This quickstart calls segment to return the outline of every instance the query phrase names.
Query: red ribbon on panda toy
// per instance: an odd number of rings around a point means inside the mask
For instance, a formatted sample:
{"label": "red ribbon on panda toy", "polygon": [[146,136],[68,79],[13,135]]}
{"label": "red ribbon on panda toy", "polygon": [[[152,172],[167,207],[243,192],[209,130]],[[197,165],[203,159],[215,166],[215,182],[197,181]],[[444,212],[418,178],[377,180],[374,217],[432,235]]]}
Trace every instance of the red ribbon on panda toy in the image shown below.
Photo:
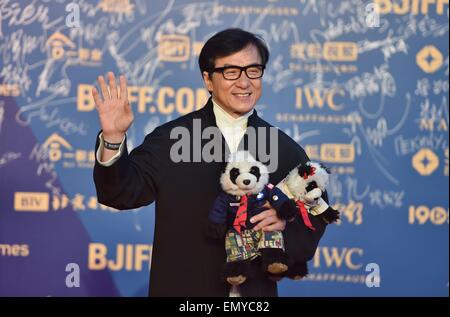
{"label": "red ribbon on panda toy", "polygon": [[312,224],[309,218],[308,212],[303,202],[299,200],[297,200],[296,203],[299,210],[299,213],[303,220],[306,226],[312,230],[316,230],[314,226]]}
{"label": "red ribbon on panda toy", "polygon": [[248,198],[247,195],[243,195],[245,196],[242,196],[240,201],[240,205],[236,213],[236,216],[234,220],[233,226],[240,235],[241,231],[241,227],[246,227],[247,213],[248,202]]}

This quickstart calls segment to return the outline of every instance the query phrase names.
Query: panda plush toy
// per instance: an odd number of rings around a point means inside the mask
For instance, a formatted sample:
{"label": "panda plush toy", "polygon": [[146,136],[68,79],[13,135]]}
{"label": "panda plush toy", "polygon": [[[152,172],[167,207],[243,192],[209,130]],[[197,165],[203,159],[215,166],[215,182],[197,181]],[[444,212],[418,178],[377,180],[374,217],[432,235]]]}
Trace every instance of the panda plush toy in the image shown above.
{"label": "panda plush toy", "polygon": [[262,270],[272,276],[282,276],[288,271],[289,259],[284,250],[284,244],[282,232],[278,231],[270,232],[252,230],[256,224],[249,222],[252,217],[271,207],[276,210],[279,218],[288,219],[296,216],[296,205],[278,188],[269,183],[269,175],[267,167],[262,163],[254,159],[248,151],[240,151],[231,154],[220,180],[221,186],[223,190],[216,199],[208,217],[208,233],[211,238],[224,239],[227,258],[224,268],[224,278],[232,285],[240,285],[253,275],[250,266],[250,262],[260,256],[262,265]]}
{"label": "panda plush toy", "polygon": [[[288,197],[294,201],[298,211],[296,216],[299,217],[310,230],[316,230],[311,222],[310,217],[319,217],[328,224],[335,222],[339,219],[339,212],[327,204],[321,197],[328,185],[330,172],[328,168],[317,162],[309,161],[304,164],[299,165],[291,171],[285,179],[281,183],[277,185]],[[296,262],[291,265],[287,276],[296,280],[300,279],[307,275],[308,271],[306,262]]]}

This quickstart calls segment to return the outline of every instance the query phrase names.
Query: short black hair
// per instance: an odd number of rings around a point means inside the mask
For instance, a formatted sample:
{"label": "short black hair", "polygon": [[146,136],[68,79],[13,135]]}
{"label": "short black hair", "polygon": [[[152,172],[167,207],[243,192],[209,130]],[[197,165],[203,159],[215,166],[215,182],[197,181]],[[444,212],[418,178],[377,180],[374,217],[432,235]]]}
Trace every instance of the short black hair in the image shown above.
{"label": "short black hair", "polygon": [[260,56],[262,65],[266,65],[269,59],[269,51],[263,38],[257,35],[238,28],[229,28],[217,33],[206,42],[201,51],[199,57],[199,65],[201,73],[206,72],[211,73],[215,65],[215,61],[217,58],[229,56],[240,51],[250,45],[256,46]]}

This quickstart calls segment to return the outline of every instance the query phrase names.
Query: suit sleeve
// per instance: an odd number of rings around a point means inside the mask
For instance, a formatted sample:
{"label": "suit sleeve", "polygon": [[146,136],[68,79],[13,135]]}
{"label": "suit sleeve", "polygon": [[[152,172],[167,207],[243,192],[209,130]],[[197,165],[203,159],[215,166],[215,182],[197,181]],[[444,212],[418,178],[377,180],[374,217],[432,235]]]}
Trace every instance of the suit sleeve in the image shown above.
{"label": "suit sleeve", "polygon": [[226,224],[227,210],[228,212],[230,202],[229,197],[225,192],[221,192],[217,197],[214,202],[213,206],[209,213],[208,218],[210,221],[216,224]]}
{"label": "suit sleeve", "polygon": [[[121,210],[137,208],[152,203],[156,198],[158,187],[161,181],[162,171],[166,163],[164,159],[167,146],[167,139],[164,138],[161,131],[157,128],[150,134],[145,139],[143,143],[128,154],[125,140],[125,148],[119,159],[110,166],[106,166],[102,165],[96,160],[94,167],[93,176],[99,203]],[[97,151],[99,146],[98,136],[94,151]]]}

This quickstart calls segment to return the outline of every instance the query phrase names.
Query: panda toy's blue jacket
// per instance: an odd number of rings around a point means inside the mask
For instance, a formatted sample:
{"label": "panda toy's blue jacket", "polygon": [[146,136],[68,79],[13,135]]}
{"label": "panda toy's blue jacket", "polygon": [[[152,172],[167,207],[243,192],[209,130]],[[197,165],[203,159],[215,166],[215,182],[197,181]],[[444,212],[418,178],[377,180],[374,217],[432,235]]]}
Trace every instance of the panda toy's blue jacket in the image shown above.
{"label": "panda toy's blue jacket", "polygon": [[[262,191],[257,194],[247,195],[248,198],[246,211],[247,215],[246,219],[245,229],[251,229],[258,224],[256,223],[251,223],[250,221],[251,217],[258,214],[267,208],[262,207],[267,201],[275,209],[279,209],[283,203],[285,203],[289,198],[277,187],[270,187],[266,185]],[[225,192],[221,192],[215,201],[213,207],[208,216],[210,221],[217,224],[227,224],[227,228],[231,228],[242,197],[229,194]]]}
{"label": "panda toy's blue jacket", "polygon": [[[133,209],[155,202],[155,229],[154,233],[149,292],[149,296],[228,296],[230,286],[221,279],[221,270],[226,258],[226,253],[222,241],[210,239],[204,230],[209,220],[208,215],[216,199],[222,190],[219,180],[227,159],[226,144],[222,136],[222,156],[220,161],[206,162],[198,158],[198,149],[195,144],[190,153],[191,162],[176,162],[171,159],[171,148],[179,140],[170,137],[173,129],[180,128],[189,131],[191,137],[200,139],[204,130],[210,127],[217,127],[213,110],[211,98],[204,107],[160,126],[146,136],[144,142],[129,153],[126,147],[123,154],[114,164],[108,167],[95,163],[93,174],[99,202],[117,209]],[[319,241],[325,230],[327,224],[320,219],[312,219],[316,231],[311,231],[299,220],[288,223],[283,233],[285,242],[286,252],[297,261],[306,261],[312,259]],[[279,162],[277,170],[269,175],[269,182],[276,185],[294,168],[300,163],[305,163],[309,160],[302,147],[278,129],[278,148],[270,148],[269,133],[265,132],[266,140],[266,153],[277,152]],[[277,296],[277,285],[261,273],[261,276],[248,281],[241,288],[241,296]],[[272,126],[260,118],[255,111],[248,119],[248,126],[256,129],[257,137],[261,136],[260,129],[267,129]],[[258,149],[248,149],[248,136],[244,134],[243,145],[258,160]],[[209,143],[211,139],[201,139],[202,148]],[[97,136],[96,151],[99,145]]]}

